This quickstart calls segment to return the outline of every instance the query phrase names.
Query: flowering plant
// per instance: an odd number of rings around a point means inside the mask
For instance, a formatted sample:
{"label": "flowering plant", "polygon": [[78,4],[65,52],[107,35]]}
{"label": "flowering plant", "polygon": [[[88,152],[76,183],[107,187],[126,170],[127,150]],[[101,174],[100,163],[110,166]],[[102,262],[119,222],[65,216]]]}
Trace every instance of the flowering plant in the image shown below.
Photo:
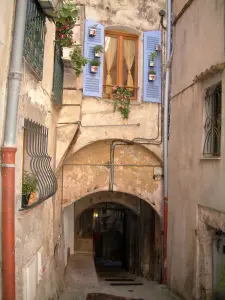
{"label": "flowering plant", "polygon": [[113,92],[112,92],[114,103],[114,112],[117,108],[120,111],[124,119],[128,119],[130,111],[130,102],[131,92],[127,89],[123,87],[118,87],[116,86],[112,88]]}
{"label": "flowering plant", "polygon": [[69,47],[73,46],[74,42],[73,41],[73,30],[72,30],[76,21],[78,14],[78,10],[76,5],[72,3],[64,3],[60,9],[56,14],[56,42],[60,44],[60,46],[65,47]]}

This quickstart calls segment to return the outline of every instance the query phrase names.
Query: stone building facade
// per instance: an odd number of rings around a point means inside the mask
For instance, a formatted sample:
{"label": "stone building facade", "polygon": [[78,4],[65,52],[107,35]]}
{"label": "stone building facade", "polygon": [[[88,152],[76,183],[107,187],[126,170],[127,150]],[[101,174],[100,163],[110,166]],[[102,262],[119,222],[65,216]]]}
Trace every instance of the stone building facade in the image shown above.
{"label": "stone building facade", "polygon": [[[161,123],[161,86],[156,88],[159,93],[157,100],[146,96],[146,72],[145,65],[149,63],[144,54],[145,32],[160,31],[158,12],[164,5],[164,1],[139,1],[127,0],[119,1],[79,1],[80,17],[73,31],[76,43],[82,46],[85,42],[85,23],[90,19],[104,27],[103,36],[107,31],[108,37],[116,35],[119,40],[126,36],[128,40],[135,40],[136,45],[135,60],[137,66],[133,67],[131,63],[123,62],[127,75],[135,76],[131,89],[135,90],[135,96],[131,103],[131,112],[128,120],[124,120],[119,111],[114,112],[114,101],[108,97],[84,95],[85,78],[81,76],[77,78],[73,70],[65,65],[64,70],[63,95],[61,104],[54,99],[55,66],[56,62],[55,31],[55,24],[44,16],[41,41],[39,35],[37,47],[33,53],[24,53],[17,127],[15,225],[16,238],[15,242],[16,264],[16,299],[56,299],[63,287],[63,274],[67,261],[68,248],[72,254],[76,250],[74,228],[78,214],[74,209],[76,201],[82,199],[86,210],[89,206],[88,197],[92,197],[97,204],[99,194],[105,202],[109,198],[111,202],[120,203],[137,212],[135,199],[140,199],[151,205],[155,214],[155,238],[158,249],[151,250],[161,252],[161,228],[160,219],[162,215],[162,138]],[[7,79],[10,57],[15,8],[15,1],[3,1],[0,14],[0,59],[1,63],[0,82],[1,95],[0,100],[0,137],[3,141],[5,111],[7,95]],[[42,201],[24,207],[22,203],[22,175],[27,171],[37,174],[44,172],[43,191]],[[33,145],[44,143],[46,161],[41,160],[41,153],[32,154]],[[44,15],[39,1],[34,0],[32,5],[39,11],[40,17]],[[28,50],[32,49],[29,32],[25,32],[25,44],[28,38]],[[149,272],[149,262],[147,258],[147,262],[143,261],[143,272]],[[56,174],[58,188],[55,194],[56,188],[52,171]],[[26,17],[32,26],[31,14]],[[109,196],[108,192],[115,193],[115,197]],[[36,138],[32,137],[34,131],[38,133]],[[41,57],[35,56],[40,49]],[[103,85],[103,76],[98,84]],[[155,276],[159,277],[159,266]],[[116,86],[119,82],[111,82]],[[107,63],[102,61],[102,67]],[[48,131],[48,136],[42,133]],[[159,79],[161,74],[157,73]]]}
{"label": "stone building facade", "polygon": [[[173,46],[172,69],[171,119],[169,143],[169,189],[168,244],[168,283],[172,290],[182,295],[187,299],[211,299],[212,292],[217,292],[221,284],[224,290],[224,284],[221,280],[225,263],[224,252],[224,215],[225,211],[224,196],[224,139],[223,135],[224,125],[224,1],[205,1],[200,0],[188,1],[173,1]],[[219,299],[224,299],[224,294]]]}

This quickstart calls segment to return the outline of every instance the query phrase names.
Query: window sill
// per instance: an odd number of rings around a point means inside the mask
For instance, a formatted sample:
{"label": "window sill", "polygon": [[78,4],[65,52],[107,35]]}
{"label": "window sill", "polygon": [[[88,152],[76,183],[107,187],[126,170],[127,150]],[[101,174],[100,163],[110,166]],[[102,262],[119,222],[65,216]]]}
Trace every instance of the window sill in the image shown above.
{"label": "window sill", "polygon": [[207,161],[209,160],[220,161],[221,159],[220,155],[219,157],[213,156],[209,157],[211,156],[207,157],[202,156],[200,159],[200,161]]}
{"label": "window sill", "polygon": [[[143,104],[143,103],[137,100],[130,100],[130,104],[131,106],[134,105],[139,105]],[[110,103],[114,103],[114,100],[107,98],[96,98],[99,99],[104,102]]]}
{"label": "window sill", "polygon": [[35,211],[31,208],[36,208],[38,207],[39,209],[43,207],[44,201],[40,202],[40,201],[35,202],[37,203],[33,203],[36,205],[32,205],[34,206],[27,208],[29,207],[24,208],[20,208],[17,212],[17,217],[18,219],[22,219],[32,212],[33,211]]}

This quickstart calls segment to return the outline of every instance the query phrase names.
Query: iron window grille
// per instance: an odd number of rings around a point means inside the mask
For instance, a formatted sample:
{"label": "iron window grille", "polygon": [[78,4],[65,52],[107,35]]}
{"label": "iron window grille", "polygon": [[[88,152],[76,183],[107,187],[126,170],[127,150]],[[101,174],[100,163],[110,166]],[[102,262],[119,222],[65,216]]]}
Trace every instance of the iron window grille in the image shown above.
{"label": "iron window grille", "polygon": [[46,18],[44,13],[40,5],[37,0],[28,0],[26,19],[25,29],[24,46],[24,56],[29,65],[41,81],[43,74],[43,66],[44,52],[45,30],[45,24]]}
{"label": "iron window grille", "polygon": [[28,119],[24,119],[24,136],[26,156],[24,154],[24,158],[28,160],[30,165],[30,170],[36,179],[37,183],[37,192],[38,196],[37,201],[26,207],[24,207],[24,203],[22,203],[22,208],[31,208],[49,198],[55,194],[57,190],[57,180],[53,171],[50,164],[51,158],[48,154],[48,129],[41,125]]}
{"label": "iron window grille", "polygon": [[221,104],[222,90],[221,83],[214,87],[209,89],[206,91],[205,102],[205,123],[204,127],[205,133],[205,137],[203,153],[204,156],[220,156],[221,140]]}
{"label": "iron window grille", "polygon": [[63,62],[61,57],[62,55],[62,51],[59,45],[55,44],[54,66],[53,83],[52,96],[52,100],[58,104],[58,105],[62,105],[63,91],[64,70],[64,67]]}

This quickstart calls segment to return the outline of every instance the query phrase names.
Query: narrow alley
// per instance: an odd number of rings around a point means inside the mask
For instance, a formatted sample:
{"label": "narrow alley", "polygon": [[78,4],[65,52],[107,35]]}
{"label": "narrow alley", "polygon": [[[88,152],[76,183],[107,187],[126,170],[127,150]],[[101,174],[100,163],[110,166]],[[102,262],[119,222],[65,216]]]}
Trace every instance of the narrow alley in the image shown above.
{"label": "narrow alley", "polygon": [[225,0],[1,0],[0,19],[0,144],[1,149],[0,198],[0,300],[225,300],[225,104],[225,6]]}
{"label": "narrow alley", "polygon": [[[115,299],[111,296],[118,296],[115,300],[136,299],[151,300],[149,299],[164,300],[178,300],[180,299],[169,290],[167,286],[161,285],[159,283],[147,280],[143,278],[132,275],[122,270],[118,270],[117,268],[107,267],[110,269],[100,272],[95,273],[95,269],[92,255],[87,253],[77,253],[72,256],[66,270],[65,281],[65,292],[61,295],[60,300],[84,300],[88,299],[111,300]],[[92,299],[92,294],[104,294],[95,298],[94,295]]]}

